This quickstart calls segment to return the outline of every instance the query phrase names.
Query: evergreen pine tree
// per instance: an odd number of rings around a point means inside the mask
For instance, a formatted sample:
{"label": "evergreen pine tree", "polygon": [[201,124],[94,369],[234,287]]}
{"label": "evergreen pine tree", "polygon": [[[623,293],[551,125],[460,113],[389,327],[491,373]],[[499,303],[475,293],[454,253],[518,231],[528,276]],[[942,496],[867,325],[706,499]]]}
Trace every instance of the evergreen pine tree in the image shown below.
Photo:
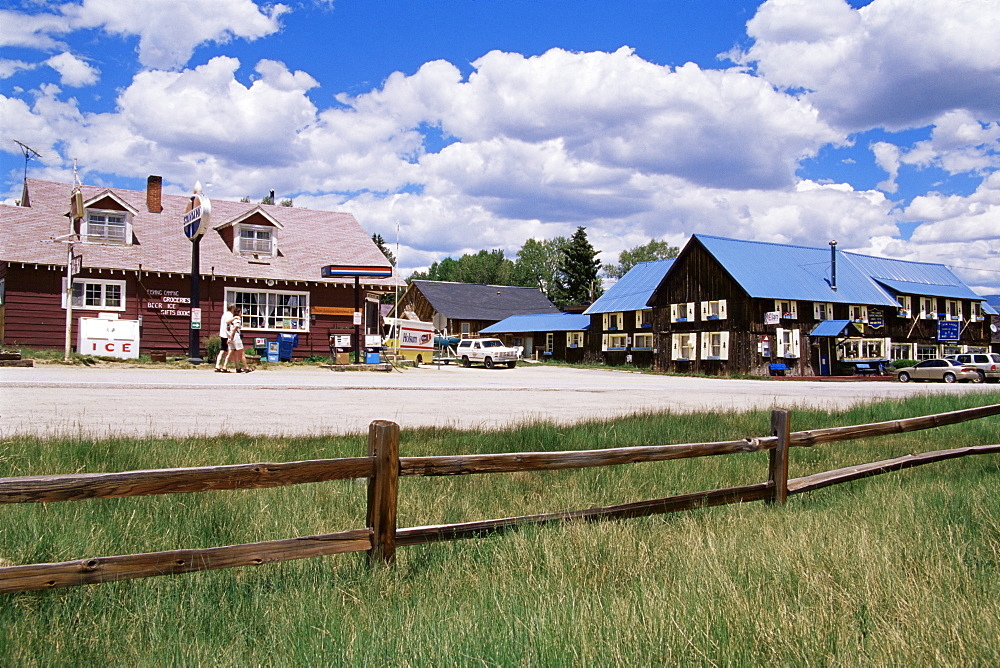
{"label": "evergreen pine tree", "polygon": [[599,297],[603,290],[598,274],[601,264],[596,251],[587,238],[585,227],[579,226],[565,248],[559,265],[558,286],[556,304],[561,307],[573,304],[582,304],[589,303]]}

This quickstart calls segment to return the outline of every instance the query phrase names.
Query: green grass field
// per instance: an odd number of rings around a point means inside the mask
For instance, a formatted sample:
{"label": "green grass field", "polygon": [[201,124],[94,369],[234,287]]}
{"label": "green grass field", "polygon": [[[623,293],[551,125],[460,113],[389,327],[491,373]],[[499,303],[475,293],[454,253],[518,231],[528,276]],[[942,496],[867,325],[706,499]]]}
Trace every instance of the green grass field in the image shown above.
{"label": "green grass field", "polygon": [[[940,463],[795,496],[783,508],[753,503],[634,520],[532,527],[498,536],[398,549],[395,567],[369,569],[362,554],[339,555],[263,566],[0,596],[0,665],[476,665],[999,665],[1000,649],[1000,456],[985,455]],[[1,507],[0,558],[7,565],[251,542],[357,528],[365,523],[365,483],[349,481],[270,489]],[[608,505],[766,480],[767,454],[757,453],[583,470],[400,480],[400,527],[444,523]],[[235,435],[230,438],[158,440],[6,439],[0,451],[0,476],[109,471],[352,456],[365,452],[365,436],[282,439]],[[768,434],[768,411],[699,415],[651,415],[565,427],[542,424],[490,433],[429,429],[402,432],[402,455],[561,450],[723,440]],[[1000,442],[1000,417],[899,436],[790,450],[792,477],[913,452]],[[1000,402],[1000,393],[960,397],[923,397],[835,412],[795,411],[792,431],[889,420]]]}

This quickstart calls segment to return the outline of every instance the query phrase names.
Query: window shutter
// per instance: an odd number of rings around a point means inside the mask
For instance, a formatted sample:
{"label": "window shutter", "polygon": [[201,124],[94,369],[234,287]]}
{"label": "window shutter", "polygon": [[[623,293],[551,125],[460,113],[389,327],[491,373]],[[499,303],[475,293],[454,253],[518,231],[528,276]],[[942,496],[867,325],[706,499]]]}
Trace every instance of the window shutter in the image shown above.
{"label": "window shutter", "polygon": [[709,302],[705,301],[700,302],[701,310],[701,321],[707,321],[709,317]]}
{"label": "window shutter", "polygon": [[790,304],[792,319],[798,319],[797,308],[797,301],[791,301]]}
{"label": "window shutter", "polygon": [[800,357],[800,338],[799,331],[800,330],[796,329],[791,331],[791,342],[792,356],[796,357],[796,358]]}
{"label": "window shutter", "polygon": [[609,325],[609,314],[604,312],[603,317],[603,325],[602,329],[606,331],[608,329]]}
{"label": "window shutter", "polygon": [[719,319],[723,320],[727,319],[727,300],[719,300]]}
{"label": "window shutter", "polygon": [[688,321],[693,322],[696,320],[695,315],[696,302],[691,302],[687,304]]}
{"label": "window shutter", "polygon": [[680,334],[672,334],[672,342],[671,359],[676,361],[679,357],[680,345]]}
{"label": "window shutter", "polygon": [[725,360],[729,360],[728,351],[728,347],[730,332],[727,331],[720,334],[720,341],[721,345],[720,350],[720,359]]}
{"label": "window shutter", "polygon": [[678,311],[677,304],[670,304],[670,318],[671,322],[677,322],[678,318]]}
{"label": "window shutter", "polygon": [[777,357],[785,357],[784,332],[784,328],[776,328],[774,339],[773,354]]}
{"label": "window shutter", "polygon": [[711,351],[709,350],[711,335],[707,332],[702,332],[701,341],[701,359],[709,359]]}
{"label": "window shutter", "polygon": [[813,303],[814,309],[814,320],[821,320],[820,311],[820,303],[816,302]]}
{"label": "window shutter", "polygon": [[602,337],[602,351],[607,351],[609,346],[609,337],[607,334],[603,334]]}

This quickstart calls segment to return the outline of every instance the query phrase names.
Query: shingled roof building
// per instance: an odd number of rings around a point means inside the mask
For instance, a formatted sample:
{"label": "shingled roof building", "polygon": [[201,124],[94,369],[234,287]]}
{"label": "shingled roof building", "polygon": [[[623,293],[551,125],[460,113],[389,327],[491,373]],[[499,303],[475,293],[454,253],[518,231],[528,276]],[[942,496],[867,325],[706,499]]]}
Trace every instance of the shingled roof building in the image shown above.
{"label": "shingled roof building", "polygon": [[538,288],[534,288],[413,280],[400,298],[398,312],[403,313],[409,311],[415,313],[420,320],[434,323],[436,330],[466,337],[478,334],[482,329],[513,315],[534,315],[560,312]]}
{"label": "shingled roof building", "polygon": [[[151,175],[145,192],[92,186],[82,186],[83,216],[72,229],[69,220],[72,185],[31,179],[26,180],[20,206],[0,206],[0,338],[4,345],[62,349],[65,340],[67,259],[66,237],[74,241],[74,254],[81,257],[81,269],[73,276],[72,315],[91,318],[103,313],[141,322],[141,351],[187,352],[191,318],[191,241],[186,237],[181,223],[191,197],[162,194],[162,179]],[[211,226],[200,242],[200,299],[203,338],[215,333],[226,302],[243,306],[244,340],[252,347],[256,338],[275,339],[281,332],[298,334],[297,356],[327,353],[329,335],[353,333],[355,294],[353,278],[322,278],[322,268],[333,264],[389,268],[389,262],[351,214],[319,211],[291,207],[212,200]],[[379,296],[402,282],[395,278],[362,278],[361,291],[366,333],[379,333]]]}

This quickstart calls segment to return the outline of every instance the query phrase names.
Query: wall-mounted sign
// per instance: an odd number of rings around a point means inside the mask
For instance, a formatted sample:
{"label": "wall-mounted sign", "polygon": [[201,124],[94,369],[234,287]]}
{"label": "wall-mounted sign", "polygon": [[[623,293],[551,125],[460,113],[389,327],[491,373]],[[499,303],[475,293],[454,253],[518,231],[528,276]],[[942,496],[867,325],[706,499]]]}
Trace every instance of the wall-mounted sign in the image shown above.
{"label": "wall-mounted sign", "polygon": [[352,316],[354,312],[353,307],[333,307],[313,306],[310,310],[310,314],[319,315]]}
{"label": "wall-mounted sign", "polygon": [[884,325],[884,317],[882,309],[872,308],[868,308],[868,325],[875,329],[881,329]]}
{"label": "wall-mounted sign", "polygon": [[937,337],[938,341],[958,341],[960,338],[960,321],[938,321],[938,326]]}
{"label": "wall-mounted sign", "polygon": [[781,311],[773,311],[771,312],[766,312],[764,322],[765,325],[775,325],[780,323],[781,317]]}
{"label": "wall-mounted sign", "polygon": [[146,291],[145,309],[148,311],[153,311],[160,316],[181,316],[186,317],[191,315],[190,302],[190,297],[180,296],[178,291],[174,290],[164,290],[152,289]]}

